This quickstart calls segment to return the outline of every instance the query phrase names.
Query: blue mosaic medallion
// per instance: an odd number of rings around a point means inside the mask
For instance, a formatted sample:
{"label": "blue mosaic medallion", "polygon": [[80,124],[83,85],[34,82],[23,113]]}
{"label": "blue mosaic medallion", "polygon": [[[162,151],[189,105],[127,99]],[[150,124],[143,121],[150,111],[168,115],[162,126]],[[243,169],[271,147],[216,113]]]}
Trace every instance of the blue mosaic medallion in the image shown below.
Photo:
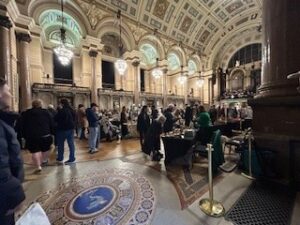
{"label": "blue mosaic medallion", "polygon": [[70,181],[60,185],[57,190],[50,191],[38,197],[37,201],[43,206],[49,218],[51,224],[67,225],[76,224],[115,225],[137,225],[135,224],[145,225],[149,224],[153,216],[156,202],[155,199],[154,189],[150,182],[144,177],[133,171],[121,169],[109,169],[96,172],[92,172],[87,175],[82,177],[74,178]]}
{"label": "blue mosaic medallion", "polygon": [[92,217],[103,212],[105,210],[113,203],[116,197],[116,192],[112,187],[101,185],[103,186],[94,187],[90,189],[85,190],[77,195],[77,196],[73,199],[68,207],[69,209],[69,213],[73,215],[74,218],[83,218]]}

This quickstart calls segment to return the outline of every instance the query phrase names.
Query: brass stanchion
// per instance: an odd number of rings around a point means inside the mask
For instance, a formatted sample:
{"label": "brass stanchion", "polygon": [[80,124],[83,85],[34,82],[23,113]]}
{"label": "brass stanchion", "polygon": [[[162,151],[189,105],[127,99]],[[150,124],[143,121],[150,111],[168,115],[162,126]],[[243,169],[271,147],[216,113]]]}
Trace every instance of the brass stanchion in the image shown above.
{"label": "brass stanchion", "polygon": [[252,175],[252,132],[250,131],[248,135],[248,160],[249,174],[243,173],[241,174],[245,177],[252,180],[256,180],[255,179]]}
{"label": "brass stanchion", "polygon": [[208,165],[209,185],[209,199],[201,199],[199,203],[199,206],[202,211],[206,214],[213,217],[220,217],[224,215],[225,213],[225,209],[223,205],[219,202],[214,200],[213,197],[213,190],[212,171],[212,153],[213,149],[211,144],[209,144],[207,145],[208,157],[209,165]]}

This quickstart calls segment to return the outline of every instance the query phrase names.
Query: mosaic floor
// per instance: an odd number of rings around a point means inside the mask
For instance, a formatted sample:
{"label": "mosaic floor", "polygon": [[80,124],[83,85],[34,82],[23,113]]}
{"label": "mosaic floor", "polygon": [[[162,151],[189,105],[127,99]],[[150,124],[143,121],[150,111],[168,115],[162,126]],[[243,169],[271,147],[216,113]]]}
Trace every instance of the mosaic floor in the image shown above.
{"label": "mosaic floor", "polygon": [[154,212],[156,199],[153,186],[146,178],[133,171],[115,168],[106,170],[92,171],[84,176],[72,178],[70,181],[60,184],[58,188],[44,193],[37,197],[35,201],[40,203],[48,216],[51,224],[90,224],[105,225],[128,224],[132,225],[137,224],[149,224]]}
{"label": "mosaic floor", "polygon": [[[201,172],[196,166],[194,174],[179,173],[177,178],[176,173],[172,173],[173,181],[162,163],[156,164],[148,160],[142,162],[138,152],[137,156],[129,156],[130,160],[124,160],[124,157],[107,160],[96,160],[81,162],[68,166],[46,166],[40,175],[33,174],[33,169],[30,165],[26,165],[26,181],[24,187],[27,197],[21,210],[22,213],[34,200],[40,202],[54,225],[87,225],[91,224],[104,225],[197,225],[233,225],[223,218],[214,218],[206,216],[198,207],[198,203],[201,198],[208,198],[208,191],[204,188],[202,193],[189,202],[189,194],[185,200],[178,192],[179,182],[177,186],[173,183],[186,177],[187,182],[183,182],[186,193],[190,190],[195,190],[193,185],[197,184],[196,180],[201,176],[196,173]],[[224,175],[214,186],[214,198],[223,203],[227,212],[252,182],[241,176],[239,172],[233,172]],[[300,196],[298,195],[291,225],[299,225]],[[187,202],[187,206],[183,207],[183,199]]]}

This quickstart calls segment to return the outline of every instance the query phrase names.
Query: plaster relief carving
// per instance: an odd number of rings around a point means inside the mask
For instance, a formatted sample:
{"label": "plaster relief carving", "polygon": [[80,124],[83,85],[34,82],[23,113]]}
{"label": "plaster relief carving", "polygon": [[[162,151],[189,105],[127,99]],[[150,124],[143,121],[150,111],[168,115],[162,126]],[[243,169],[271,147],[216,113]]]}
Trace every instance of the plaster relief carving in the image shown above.
{"label": "plaster relief carving", "polygon": [[85,12],[88,19],[93,30],[95,29],[98,23],[103,17],[104,16],[102,11],[94,4],[92,4],[88,3],[83,0],[76,0],[79,5],[84,12]]}

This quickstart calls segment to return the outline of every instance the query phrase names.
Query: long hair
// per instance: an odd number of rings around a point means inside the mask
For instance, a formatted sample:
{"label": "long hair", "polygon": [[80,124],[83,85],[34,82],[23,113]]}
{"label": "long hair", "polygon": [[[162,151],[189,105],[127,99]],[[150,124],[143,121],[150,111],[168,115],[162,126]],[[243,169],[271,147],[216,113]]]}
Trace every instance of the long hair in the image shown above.
{"label": "long hair", "polygon": [[70,107],[70,105],[68,99],[64,98],[60,100],[60,104],[61,103],[63,107]]}

